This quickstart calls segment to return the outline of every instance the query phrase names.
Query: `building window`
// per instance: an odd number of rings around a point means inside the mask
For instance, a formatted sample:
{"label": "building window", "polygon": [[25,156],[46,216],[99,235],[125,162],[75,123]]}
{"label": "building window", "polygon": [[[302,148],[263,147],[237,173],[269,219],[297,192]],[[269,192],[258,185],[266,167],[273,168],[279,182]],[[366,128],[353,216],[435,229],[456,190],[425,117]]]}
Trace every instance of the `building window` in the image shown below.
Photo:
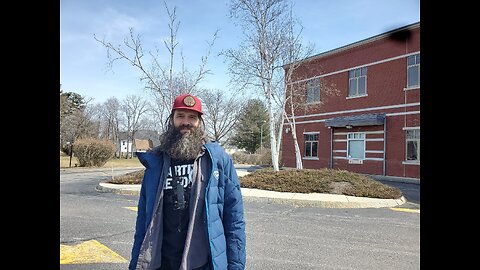
{"label": "building window", "polygon": [[367,67],[363,67],[353,70],[349,71],[349,97],[363,96],[366,95],[366,83]]}
{"label": "building window", "polygon": [[350,159],[364,159],[365,157],[365,133],[348,133],[347,138],[347,157]]}
{"label": "building window", "polygon": [[408,56],[407,61],[407,88],[415,87],[420,85],[420,54],[418,54],[414,55]]}
{"label": "building window", "polygon": [[409,129],[411,130],[406,130],[406,160],[409,161],[420,161],[420,129]]}
{"label": "building window", "polygon": [[320,78],[314,78],[316,79],[312,79],[307,82],[306,97],[306,101],[307,103],[311,103],[320,102]]}
{"label": "building window", "polygon": [[304,157],[318,157],[318,133],[310,133],[308,134],[304,134],[305,147],[304,150]]}

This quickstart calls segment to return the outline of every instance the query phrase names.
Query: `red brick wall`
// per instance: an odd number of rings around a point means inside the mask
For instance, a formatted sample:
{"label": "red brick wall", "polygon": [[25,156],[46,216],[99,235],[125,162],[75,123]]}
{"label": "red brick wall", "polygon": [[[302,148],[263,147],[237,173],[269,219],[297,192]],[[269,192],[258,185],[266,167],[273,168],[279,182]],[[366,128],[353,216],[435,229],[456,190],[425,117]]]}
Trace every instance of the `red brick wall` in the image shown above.
{"label": "red brick wall", "polygon": [[[407,40],[397,41],[381,35],[322,54],[312,57],[296,70],[294,77],[303,80],[309,79],[320,76],[321,85],[321,103],[299,106],[295,111],[297,126],[297,135],[303,156],[304,142],[304,132],[319,132],[318,160],[303,159],[304,168],[327,168],[331,166],[335,168],[370,174],[383,174],[384,163],[383,159],[384,153],[366,153],[366,160],[361,164],[349,164],[348,159],[334,158],[331,165],[331,130],[325,126],[325,120],[334,117],[375,113],[386,113],[386,132],[385,169],[386,175],[394,176],[420,178],[420,164],[412,165],[405,162],[405,127],[420,127],[420,88],[405,90],[407,79],[407,55],[411,53],[420,52],[420,25],[411,29],[411,33]],[[367,132],[366,151],[383,151],[384,147],[383,136],[384,125],[358,127],[348,130],[344,128],[333,128],[333,134],[345,132]],[[348,70],[367,65],[367,96],[352,98],[348,98]],[[285,134],[285,125],[282,140],[282,166],[295,167],[294,149],[291,132]],[[346,142],[333,141],[333,150],[346,150]],[[343,152],[333,152],[333,157],[347,154]],[[305,104],[304,100],[297,98],[295,102]],[[346,140],[346,135],[334,136],[334,140],[343,136]],[[375,138],[381,141],[367,141]],[[368,160],[368,158],[377,158],[380,160]],[[376,131],[381,133],[367,133],[371,131]]]}

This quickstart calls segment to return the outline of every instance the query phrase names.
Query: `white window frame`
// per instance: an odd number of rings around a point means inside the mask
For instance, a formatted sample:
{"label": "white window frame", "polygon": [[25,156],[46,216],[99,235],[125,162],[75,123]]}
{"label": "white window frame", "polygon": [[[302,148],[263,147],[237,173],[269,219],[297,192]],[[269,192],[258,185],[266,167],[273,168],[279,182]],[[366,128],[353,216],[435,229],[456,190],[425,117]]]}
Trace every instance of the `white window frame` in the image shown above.
{"label": "white window frame", "polygon": [[[408,56],[407,59],[407,83],[406,81],[407,88],[406,86],[407,89],[412,88],[416,88],[420,86],[420,53],[417,54]],[[408,84],[410,83],[410,72],[409,72],[411,68],[418,68],[416,75],[418,78],[418,84],[412,85]],[[413,64],[409,64],[409,60],[412,59],[413,57]]]}
{"label": "white window frame", "polygon": [[[318,155],[319,137],[319,132],[305,132],[303,133],[304,137],[304,149],[303,158],[306,159],[318,159]],[[310,143],[310,153],[313,155],[308,156],[306,155],[307,151],[306,152],[307,146],[307,142]],[[313,136],[311,135],[317,136],[316,140],[306,140],[306,136]],[[316,143],[316,150],[315,157],[313,154],[313,143]]]}
{"label": "white window frame", "polygon": [[[405,162],[408,163],[420,163],[420,128],[407,128],[409,129],[405,129]],[[417,159],[408,159],[408,155],[409,151],[408,152],[409,142],[416,142],[417,144]],[[412,132],[418,133],[418,138],[409,138],[409,134],[408,136],[409,131],[414,131]]]}
{"label": "white window frame", "polygon": [[[367,94],[367,67],[365,66],[366,67],[362,67],[351,70],[348,72],[349,76],[348,89],[348,97],[357,97],[366,96]],[[359,93],[359,84],[360,78],[364,78],[364,85],[365,93]],[[355,92],[351,94],[352,90],[351,87],[353,82],[355,86]]]}
{"label": "white window frame", "polygon": [[[347,150],[346,155],[348,159],[356,159],[365,160],[366,142],[366,134],[363,132],[351,132],[347,133]],[[362,151],[363,153],[362,157],[352,157],[349,155],[350,151],[350,142],[352,142],[353,141],[362,141],[363,143],[363,147]]]}

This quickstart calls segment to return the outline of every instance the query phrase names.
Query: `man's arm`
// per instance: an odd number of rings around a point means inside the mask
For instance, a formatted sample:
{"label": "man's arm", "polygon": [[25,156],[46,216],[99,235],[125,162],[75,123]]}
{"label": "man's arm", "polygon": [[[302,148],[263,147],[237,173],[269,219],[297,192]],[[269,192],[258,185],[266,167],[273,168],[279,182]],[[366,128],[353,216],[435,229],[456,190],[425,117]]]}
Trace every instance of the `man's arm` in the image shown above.
{"label": "man's arm", "polygon": [[145,218],[146,214],[145,205],[145,193],[144,186],[142,185],[138,204],[137,209],[137,216],[136,220],[134,237],[134,241],[131,253],[131,260],[128,269],[131,270],[135,269],[137,262],[141,246],[145,233]]}
{"label": "man's arm", "polygon": [[246,244],[245,225],[243,203],[241,192],[240,183],[237,175],[236,170],[230,157],[228,156],[225,158],[224,171],[227,177],[225,184],[225,197],[223,215],[223,221],[226,240],[228,267],[229,270],[238,269],[244,269],[246,260]]}

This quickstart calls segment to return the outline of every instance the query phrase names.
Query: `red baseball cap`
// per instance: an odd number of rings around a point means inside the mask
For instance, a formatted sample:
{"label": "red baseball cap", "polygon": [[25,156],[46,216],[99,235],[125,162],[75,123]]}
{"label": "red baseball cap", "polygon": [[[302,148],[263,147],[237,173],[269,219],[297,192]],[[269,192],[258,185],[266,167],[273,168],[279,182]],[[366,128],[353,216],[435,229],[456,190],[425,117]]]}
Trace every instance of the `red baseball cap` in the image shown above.
{"label": "red baseball cap", "polygon": [[202,109],[202,104],[200,100],[196,97],[190,94],[184,94],[177,96],[174,101],[172,109],[172,113],[175,109],[183,109],[192,110],[197,112],[201,115],[203,114]]}

